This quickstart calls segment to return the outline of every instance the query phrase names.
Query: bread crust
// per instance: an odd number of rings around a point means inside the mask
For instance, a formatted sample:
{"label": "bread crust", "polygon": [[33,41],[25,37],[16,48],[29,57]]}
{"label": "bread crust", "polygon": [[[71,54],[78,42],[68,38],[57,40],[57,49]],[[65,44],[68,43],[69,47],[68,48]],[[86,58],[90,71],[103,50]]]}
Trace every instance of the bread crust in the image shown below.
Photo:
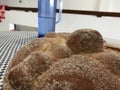
{"label": "bread crust", "polygon": [[98,31],[89,29],[79,29],[81,30],[77,30],[71,34],[66,42],[67,46],[75,53],[77,54],[78,53],[83,52],[87,53],[98,52],[103,51],[103,37],[102,36]]}
{"label": "bread crust", "polygon": [[114,75],[113,75],[108,71],[104,65],[97,60],[94,59],[86,56],[76,55],[74,55],[69,58],[67,58],[63,59],[58,62],[57,62],[45,73],[36,79],[36,81],[32,85],[30,90],[81,90],[79,89],[84,90],[119,90],[120,88],[120,82],[119,78]]}
{"label": "bread crust", "polygon": [[13,57],[8,67],[4,76],[3,82],[3,86],[4,90],[120,90],[120,53],[119,55],[120,50],[114,50],[109,48],[105,48],[107,47],[103,39],[101,34],[98,31],[89,29],[81,29],[71,33],[50,33],[45,36],[46,37],[40,38],[36,38],[35,40],[31,41],[27,44],[18,50],[14,56]]}

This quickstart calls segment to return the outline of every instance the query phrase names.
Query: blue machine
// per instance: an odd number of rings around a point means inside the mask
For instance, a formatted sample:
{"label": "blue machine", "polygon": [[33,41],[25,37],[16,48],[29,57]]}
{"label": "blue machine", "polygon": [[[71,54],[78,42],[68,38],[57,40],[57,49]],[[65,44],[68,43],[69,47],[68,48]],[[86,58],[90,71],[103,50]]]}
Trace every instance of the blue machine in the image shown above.
{"label": "blue machine", "polygon": [[56,23],[56,16],[57,2],[58,0],[38,0],[38,37],[42,37],[49,32],[55,32],[55,24],[57,23],[61,20],[62,14],[62,0],[59,0],[59,13],[58,20]]}

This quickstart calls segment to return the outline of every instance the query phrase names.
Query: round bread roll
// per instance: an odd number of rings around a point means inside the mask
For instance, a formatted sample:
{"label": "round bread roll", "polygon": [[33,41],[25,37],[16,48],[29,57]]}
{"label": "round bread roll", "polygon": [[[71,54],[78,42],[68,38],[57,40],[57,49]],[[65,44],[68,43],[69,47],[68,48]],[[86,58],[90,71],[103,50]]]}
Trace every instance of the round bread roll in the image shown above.
{"label": "round bread roll", "polygon": [[30,54],[35,51],[41,51],[45,52],[47,49],[49,47],[55,44],[61,44],[65,41],[63,39],[59,38],[37,38],[33,40],[18,50],[13,57],[4,75],[3,82],[3,86],[4,90],[12,90],[12,88],[10,84],[9,85],[8,75],[11,69],[20,63],[23,62],[24,59]]}
{"label": "round bread roll", "polygon": [[8,67],[4,76],[3,83],[3,89],[6,90],[120,90],[120,56],[118,52],[120,52],[120,48],[118,51],[112,49],[106,48],[101,34],[98,31],[90,29],[81,29],[71,33],[50,33],[45,36],[45,37],[41,38],[37,38],[19,49],[13,57]]}
{"label": "round bread roll", "polygon": [[66,42],[67,46],[75,53],[86,52],[84,53],[98,52],[103,50],[103,40],[102,36],[98,31],[89,29],[80,29],[76,31],[71,34]]}
{"label": "round bread roll", "polygon": [[8,75],[11,69],[20,63],[30,54],[34,51],[41,51],[45,52],[47,49],[49,47],[55,44],[63,44],[65,40],[62,38],[56,37],[58,38],[37,38],[34,40],[33,40],[18,50],[13,57],[8,67],[4,76],[3,82],[3,86],[4,90],[12,90],[11,84],[10,86],[9,84]]}

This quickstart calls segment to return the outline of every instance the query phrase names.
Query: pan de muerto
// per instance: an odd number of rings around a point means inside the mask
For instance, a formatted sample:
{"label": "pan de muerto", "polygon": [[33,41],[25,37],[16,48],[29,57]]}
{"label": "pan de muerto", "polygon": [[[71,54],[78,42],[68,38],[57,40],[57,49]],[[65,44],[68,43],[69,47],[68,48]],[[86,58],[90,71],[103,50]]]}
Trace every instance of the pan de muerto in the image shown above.
{"label": "pan de muerto", "polygon": [[119,48],[115,48],[111,46],[107,46],[107,44],[105,44],[102,36],[98,31],[90,29],[79,29],[72,33],[48,33],[45,37],[41,38],[37,38],[34,40],[30,42],[18,50],[13,57],[8,67],[4,76],[3,85],[4,90],[120,90],[120,53],[119,55],[120,50]]}

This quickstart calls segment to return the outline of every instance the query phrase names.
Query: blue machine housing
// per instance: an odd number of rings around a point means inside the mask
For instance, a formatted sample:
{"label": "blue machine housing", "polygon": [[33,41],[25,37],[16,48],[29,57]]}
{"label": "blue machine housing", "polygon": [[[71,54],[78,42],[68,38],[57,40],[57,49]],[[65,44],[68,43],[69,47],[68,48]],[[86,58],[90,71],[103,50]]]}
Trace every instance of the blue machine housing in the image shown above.
{"label": "blue machine housing", "polygon": [[38,0],[38,37],[42,37],[49,32],[55,32],[56,17],[56,12],[57,4],[57,0]]}

